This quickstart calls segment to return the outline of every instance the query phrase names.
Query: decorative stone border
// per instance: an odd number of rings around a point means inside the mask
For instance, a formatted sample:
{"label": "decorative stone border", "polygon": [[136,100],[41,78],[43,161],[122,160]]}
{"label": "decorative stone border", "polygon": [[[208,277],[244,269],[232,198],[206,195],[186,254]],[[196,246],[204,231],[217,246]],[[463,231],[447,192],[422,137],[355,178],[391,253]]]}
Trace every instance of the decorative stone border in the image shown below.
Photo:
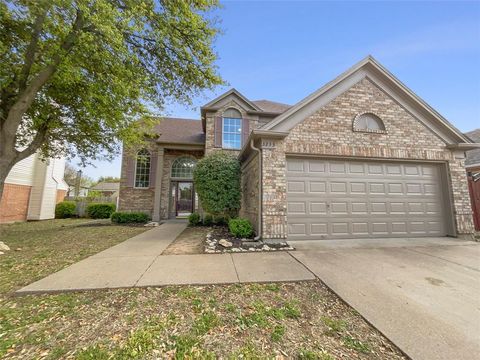
{"label": "decorative stone border", "polygon": [[248,241],[248,239],[244,239],[241,246],[234,246],[234,244],[226,239],[218,239],[213,236],[214,231],[212,230],[207,234],[205,242],[205,253],[216,253],[251,252],[262,252],[283,251],[287,251],[296,250],[286,242],[268,244],[261,241]]}

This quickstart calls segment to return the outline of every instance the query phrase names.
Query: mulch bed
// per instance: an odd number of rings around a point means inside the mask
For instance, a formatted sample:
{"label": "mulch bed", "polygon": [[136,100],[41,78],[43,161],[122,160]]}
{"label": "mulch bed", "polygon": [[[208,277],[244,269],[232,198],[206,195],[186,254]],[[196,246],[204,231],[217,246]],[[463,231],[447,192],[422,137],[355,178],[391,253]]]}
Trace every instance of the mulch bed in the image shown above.
{"label": "mulch bed", "polygon": [[[266,243],[260,240],[255,242],[254,239],[238,238],[231,235],[226,226],[214,226],[210,232],[206,235],[205,253],[214,253],[237,252],[257,252],[264,251],[268,252],[275,251],[280,251],[293,250],[295,249],[285,242],[271,243]],[[221,244],[223,243],[227,244],[227,246]]]}

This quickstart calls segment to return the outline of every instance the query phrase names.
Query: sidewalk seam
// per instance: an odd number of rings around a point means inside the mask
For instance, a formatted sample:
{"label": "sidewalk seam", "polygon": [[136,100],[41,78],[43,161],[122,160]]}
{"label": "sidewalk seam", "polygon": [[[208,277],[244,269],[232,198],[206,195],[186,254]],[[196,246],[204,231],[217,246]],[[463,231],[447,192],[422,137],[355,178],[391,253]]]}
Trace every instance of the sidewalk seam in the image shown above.
{"label": "sidewalk seam", "polygon": [[233,256],[231,252],[230,254],[229,254],[234,268],[238,282],[239,284],[240,282],[240,281],[238,273],[235,262],[233,258]]}
{"label": "sidewalk seam", "polygon": [[321,279],[312,271],[302,262],[293,255],[292,255],[290,251],[287,251],[288,254],[297,262],[307,270],[307,271],[313,275],[315,279]]}
{"label": "sidewalk seam", "polygon": [[[163,251],[167,248],[165,248],[155,257],[149,265],[140,276],[133,285],[133,287],[137,287],[138,284],[141,279],[145,274],[151,267],[156,260],[161,256],[162,256]],[[170,243],[172,243],[180,234],[184,229],[178,233],[173,239]],[[152,229],[153,230],[157,228]],[[168,248],[168,245],[167,246]]]}

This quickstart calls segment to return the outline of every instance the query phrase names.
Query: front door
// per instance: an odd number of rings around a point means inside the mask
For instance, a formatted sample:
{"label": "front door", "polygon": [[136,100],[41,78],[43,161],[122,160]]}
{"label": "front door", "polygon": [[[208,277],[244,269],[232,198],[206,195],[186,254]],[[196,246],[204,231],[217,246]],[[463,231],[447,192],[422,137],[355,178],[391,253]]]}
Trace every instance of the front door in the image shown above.
{"label": "front door", "polygon": [[193,211],[194,207],[194,197],[193,182],[178,182],[176,189],[176,216],[186,216],[190,215]]}

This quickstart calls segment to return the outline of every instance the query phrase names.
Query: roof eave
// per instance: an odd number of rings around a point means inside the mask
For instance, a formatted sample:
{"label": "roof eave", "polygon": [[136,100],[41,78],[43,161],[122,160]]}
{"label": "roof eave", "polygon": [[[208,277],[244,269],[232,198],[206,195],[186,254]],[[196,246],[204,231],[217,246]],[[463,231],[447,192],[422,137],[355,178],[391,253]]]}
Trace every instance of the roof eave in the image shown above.
{"label": "roof eave", "polygon": [[250,145],[252,140],[263,138],[276,139],[283,139],[288,136],[288,132],[273,131],[260,129],[255,129],[251,131],[251,132],[245,143],[239,153],[238,158],[241,161],[247,157],[251,150],[251,146]]}
{"label": "roof eave", "polygon": [[467,151],[471,150],[480,149],[480,143],[454,143],[452,144],[447,144],[446,148],[453,150],[458,150]]}

